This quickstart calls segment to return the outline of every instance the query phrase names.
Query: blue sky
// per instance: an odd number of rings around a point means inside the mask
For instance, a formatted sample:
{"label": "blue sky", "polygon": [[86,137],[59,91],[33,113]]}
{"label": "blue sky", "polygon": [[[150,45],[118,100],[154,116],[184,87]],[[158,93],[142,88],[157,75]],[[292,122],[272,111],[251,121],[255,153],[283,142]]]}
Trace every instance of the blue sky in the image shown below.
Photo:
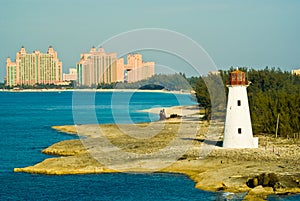
{"label": "blue sky", "polygon": [[219,69],[225,69],[231,66],[246,66],[255,68],[274,67],[280,67],[284,70],[300,69],[300,11],[300,1],[295,0],[269,1],[254,0],[250,1],[230,0],[209,0],[205,1],[199,0],[167,0],[163,1],[159,0],[144,1],[138,0],[119,1],[115,0],[104,1],[96,0],[0,0],[0,81],[2,81],[5,73],[5,60],[9,55],[14,61],[16,53],[23,44],[29,52],[36,50],[46,52],[49,45],[53,46],[58,53],[65,72],[79,60],[80,53],[88,51],[92,45],[96,46],[114,35],[134,29],[145,28],[164,28],[184,34],[200,44],[209,53]]}

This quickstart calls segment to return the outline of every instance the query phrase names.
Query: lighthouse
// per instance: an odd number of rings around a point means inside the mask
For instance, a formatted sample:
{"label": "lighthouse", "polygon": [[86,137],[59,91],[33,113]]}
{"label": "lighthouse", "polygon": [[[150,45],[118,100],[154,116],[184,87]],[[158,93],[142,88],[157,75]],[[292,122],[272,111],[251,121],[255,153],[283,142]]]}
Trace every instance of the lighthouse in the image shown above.
{"label": "lighthouse", "polygon": [[247,93],[247,87],[249,86],[249,82],[246,80],[246,76],[244,72],[237,70],[230,73],[230,77],[229,81],[226,86],[229,88],[227,106],[225,126],[224,132],[223,145],[224,148],[258,148],[258,138],[253,138],[253,135],[249,107]]}

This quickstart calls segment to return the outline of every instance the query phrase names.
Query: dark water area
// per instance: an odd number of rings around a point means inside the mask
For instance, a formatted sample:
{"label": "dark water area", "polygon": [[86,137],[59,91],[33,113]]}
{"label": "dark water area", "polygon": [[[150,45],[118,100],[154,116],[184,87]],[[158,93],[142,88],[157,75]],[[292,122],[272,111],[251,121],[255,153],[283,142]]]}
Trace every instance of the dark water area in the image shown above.
{"label": "dark water area", "polygon": [[[13,168],[33,165],[47,158],[52,157],[41,153],[41,150],[59,141],[78,138],[77,136],[60,133],[50,128],[54,125],[74,125],[72,101],[73,103],[73,92],[46,92],[42,93],[34,92],[22,92],[18,93],[0,92],[0,99],[0,169],[0,200],[225,200],[225,194],[206,192],[194,188],[194,182],[184,175],[155,173],[151,174],[103,174],[51,176],[20,173],[14,173]],[[87,122],[89,122],[89,114],[85,114],[85,108],[91,107],[95,109],[98,123],[113,123],[117,117],[122,123],[156,121],[159,115],[139,112],[136,110],[147,109],[154,107],[167,107],[179,105],[190,105],[195,103],[193,98],[185,94],[176,95],[164,93],[134,93],[127,102],[121,96],[129,96],[124,92],[113,92],[118,94],[112,104],[112,92],[98,93],[82,92],[82,99],[86,96],[94,96],[94,106],[85,105],[81,110],[82,115],[87,115]],[[300,200],[300,196],[290,196],[288,197],[273,197],[269,200]],[[126,107],[130,118],[123,118]],[[234,200],[241,200],[237,196]]]}

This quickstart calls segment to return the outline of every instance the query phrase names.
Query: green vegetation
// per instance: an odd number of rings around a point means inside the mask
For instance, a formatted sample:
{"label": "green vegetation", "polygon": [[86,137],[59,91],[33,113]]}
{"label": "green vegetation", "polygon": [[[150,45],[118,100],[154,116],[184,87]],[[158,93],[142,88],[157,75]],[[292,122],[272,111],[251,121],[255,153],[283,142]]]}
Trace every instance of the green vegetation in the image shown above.
{"label": "green vegetation", "polygon": [[4,83],[0,83],[0,89],[5,89],[6,87]]}
{"label": "green vegetation", "polygon": [[3,83],[2,85],[0,82],[0,89],[73,89],[75,85],[75,83],[76,82],[72,81],[68,84],[70,85],[63,85],[47,84],[43,84],[27,85],[23,85],[11,86],[7,86]]}
{"label": "green vegetation", "polygon": [[115,83],[107,84],[103,83],[98,85],[97,88],[108,89],[113,89],[111,88],[118,89],[149,89],[151,90],[156,89],[161,90],[159,89],[172,90],[192,90],[192,88],[189,83],[186,79],[184,74],[178,73],[180,74],[173,74],[169,75],[159,74],[152,76],[151,78],[132,83]]}
{"label": "green vegetation", "polygon": [[294,137],[295,134],[299,135],[300,131],[300,77],[291,75],[289,72],[283,72],[279,69],[270,69],[266,68],[266,69],[258,71],[251,69],[248,74],[250,80],[253,84],[248,89],[250,108],[254,132],[275,133],[277,118],[279,114],[280,116],[278,133],[282,136],[287,136]]}
{"label": "green vegetation", "polygon": [[[150,78],[146,80],[139,81],[134,83],[122,83],[125,84],[125,88],[132,88],[130,87],[137,88],[143,88],[148,85],[149,86],[154,85],[164,87],[164,89],[169,90],[192,90],[191,86],[190,85],[185,78],[184,74],[180,74],[165,75],[163,74],[155,75]],[[119,85],[118,85],[118,87],[123,87]]]}
{"label": "green vegetation", "polygon": [[[211,114],[213,109],[215,119],[218,118],[225,118],[226,99],[226,95],[224,89],[224,84],[222,78],[220,78],[220,76],[213,74],[208,74],[210,75],[199,77],[194,77],[188,78],[188,80],[190,84],[193,88],[196,93],[196,97],[197,101],[198,102],[200,107],[204,109],[205,113],[204,119],[211,119]],[[214,102],[210,101],[213,100]],[[208,89],[209,87],[210,91]]]}

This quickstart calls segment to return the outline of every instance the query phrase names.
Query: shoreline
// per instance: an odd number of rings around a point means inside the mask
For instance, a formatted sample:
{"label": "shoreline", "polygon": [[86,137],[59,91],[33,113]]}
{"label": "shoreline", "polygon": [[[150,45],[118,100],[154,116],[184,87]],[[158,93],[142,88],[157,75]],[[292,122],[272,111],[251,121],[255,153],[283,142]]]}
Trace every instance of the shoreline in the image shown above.
{"label": "shoreline", "polygon": [[[72,134],[77,134],[78,130],[84,132],[85,138],[92,141],[96,140],[95,131],[101,129],[105,132],[105,136],[114,144],[123,150],[128,152],[139,153],[146,153],[150,151],[157,151],[156,147],[162,147],[173,138],[170,133],[175,132],[180,124],[186,124],[188,129],[196,126],[200,124],[201,128],[188,151],[183,156],[166,167],[156,172],[185,174],[195,182],[195,187],[207,191],[219,191],[239,193],[243,192],[247,192],[247,200],[264,200],[268,194],[289,194],[300,193],[300,146],[285,139],[277,139],[267,136],[260,136],[260,145],[258,149],[226,149],[219,147],[215,147],[209,155],[203,159],[199,159],[199,151],[204,142],[205,136],[209,126],[208,122],[185,121],[183,122],[178,118],[171,121],[162,122],[142,123],[138,126],[145,127],[152,126],[151,129],[160,129],[163,123],[164,128],[159,135],[152,138],[145,144],[142,140],[138,140],[124,136],[120,129],[117,125],[112,124],[100,125],[81,125],[53,126],[52,128],[60,132]],[[84,140],[65,140],[57,143],[41,151],[46,154],[60,156],[57,158],[49,158],[33,166],[22,168],[15,168],[14,172],[24,172],[38,174],[52,174],[56,175],[65,174],[88,174],[128,172],[148,173],[147,169],[131,164],[139,164],[142,162],[133,158],[123,161],[118,161],[123,165],[129,166],[121,171],[110,169],[91,156],[90,149],[83,145]],[[275,190],[270,187],[265,187],[259,186],[252,189],[247,186],[246,182],[249,178],[265,172],[277,174],[283,187],[279,188]],[[162,155],[157,159],[144,159],[151,164],[162,164],[167,161],[166,155]],[[121,125],[130,130],[134,130],[133,125]],[[175,149],[182,148],[180,142]]]}
{"label": "shoreline", "polygon": [[172,117],[171,119],[170,117],[172,114],[178,116],[179,118],[180,116],[182,121],[189,119],[191,122],[192,118],[199,121],[205,115],[201,114],[201,111],[198,105],[198,104],[193,104],[195,105],[186,105],[167,107],[164,108],[160,107],[156,107],[148,109],[138,110],[136,111],[140,112],[156,114],[159,114],[162,108],[163,109],[165,110],[166,117],[169,118],[168,121],[172,121]]}
{"label": "shoreline", "polygon": [[151,90],[133,89],[25,89],[19,90],[13,89],[9,90],[5,90],[1,89],[0,92],[19,92],[23,93],[28,92],[70,92],[68,91],[73,92],[145,92],[150,93],[148,92],[158,93],[162,93],[181,94],[193,94],[193,91],[189,92],[185,90],[179,91],[175,91],[169,90],[171,91],[163,90]]}

